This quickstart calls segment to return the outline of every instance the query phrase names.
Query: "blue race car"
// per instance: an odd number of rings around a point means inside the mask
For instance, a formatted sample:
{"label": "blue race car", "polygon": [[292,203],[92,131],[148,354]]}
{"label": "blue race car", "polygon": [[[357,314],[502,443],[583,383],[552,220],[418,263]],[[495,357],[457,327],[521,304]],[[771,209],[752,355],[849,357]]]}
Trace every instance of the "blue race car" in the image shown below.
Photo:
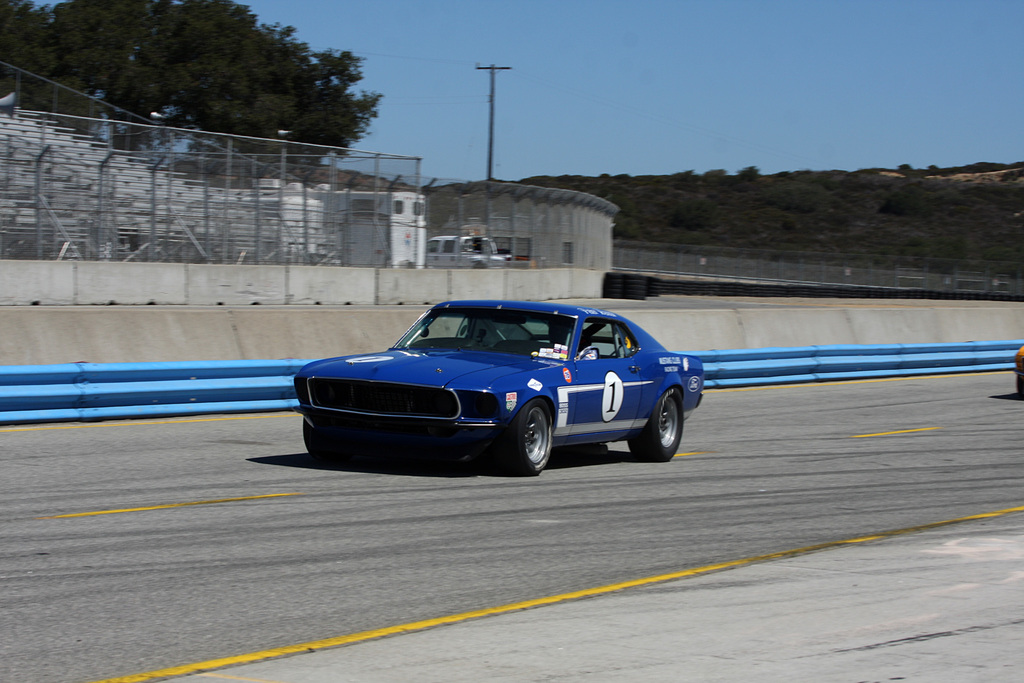
{"label": "blue race car", "polygon": [[546,467],[553,447],[627,440],[631,451],[638,460],[663,462],[674,458],[682,433],[684,420],[702,401],[703,367],[699,358],[669,351],[633,323],[612,312],[562,304],[484,300],[443,302],[427,310],[394,346],[384,352],[327,359],[309,363],[294,377],[306,448],[317,459],[338,462],[355,455],[446,458],[466,461],[487,453],[503,471],[519,475],[536,476]]}

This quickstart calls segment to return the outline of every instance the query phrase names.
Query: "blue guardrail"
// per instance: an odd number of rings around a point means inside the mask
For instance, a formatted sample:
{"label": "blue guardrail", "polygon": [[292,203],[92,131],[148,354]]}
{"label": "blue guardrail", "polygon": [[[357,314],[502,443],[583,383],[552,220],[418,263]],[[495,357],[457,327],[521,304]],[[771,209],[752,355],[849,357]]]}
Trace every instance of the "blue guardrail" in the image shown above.
{"label": "blue guardrail", "polygon": [[52,365],[0,366],[0,424],[66,421],[76,421],[217,413],[228,413],[288,410],[296,405],[292,376],[310,360],[288,359],[249,361],[213,361],[103,364],[75,363]]}
{"label": "blue guardrail", "polygon": [[[52,365],[0,366],[0,424],[34,423],[290,410],[297,404],[291,378],[310,359],[93,364],[73,363]],[[706,388],[749,386],[847,380],[915,375],[1012,370],[1016,351],[1024,345],[1024,339],[943,344],[841,345],[701,351],[686,351],[703,359]]]}
{"label": "blue guardrail", "polygon": [[1024,345],[1024,340],[1014,340],[947,343],[869,345],[830,345],[687,352],[701,358],[705,366],[705,387],[729,387],[848,380],[932,374],[1013,370],[1016,352]]}

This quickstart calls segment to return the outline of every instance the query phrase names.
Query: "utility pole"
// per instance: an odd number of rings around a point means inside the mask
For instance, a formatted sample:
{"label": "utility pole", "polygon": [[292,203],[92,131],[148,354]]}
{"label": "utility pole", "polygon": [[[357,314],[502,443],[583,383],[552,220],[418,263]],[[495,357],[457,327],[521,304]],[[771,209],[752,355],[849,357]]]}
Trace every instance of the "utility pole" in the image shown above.
{"label": "utility pole", "polygon": [[489,123],[488,157],[487,164],[487,175],[486,179],[489,181],[493,180],[493,150],[494,128],[495,90],[495,72],[498,70],[509,70],[513,67],[498,67],[493,64],[489,66],[483,66],[477,65],[476,70],[490,70],[490,87],[489,106],[490,110]]}

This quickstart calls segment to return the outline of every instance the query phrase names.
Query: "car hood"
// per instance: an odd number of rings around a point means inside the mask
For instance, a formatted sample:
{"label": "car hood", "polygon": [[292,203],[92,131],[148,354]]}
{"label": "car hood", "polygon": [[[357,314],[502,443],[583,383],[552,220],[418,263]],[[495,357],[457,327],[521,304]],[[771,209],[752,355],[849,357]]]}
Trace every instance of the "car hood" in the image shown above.
{"label": "car hood", "polygon": [[485,388],[498,378],[520,372],[533,372],[562,363],[544,359],[533,359],[509,354],[450,350],[424,350],[420,351],[391,350],[375,354],[350,356],[316,361],[305,366],[299,373],[304,376],[333,377],[434,386],[448,386],[457,380],[458,385],[471,378],[474,388]]}

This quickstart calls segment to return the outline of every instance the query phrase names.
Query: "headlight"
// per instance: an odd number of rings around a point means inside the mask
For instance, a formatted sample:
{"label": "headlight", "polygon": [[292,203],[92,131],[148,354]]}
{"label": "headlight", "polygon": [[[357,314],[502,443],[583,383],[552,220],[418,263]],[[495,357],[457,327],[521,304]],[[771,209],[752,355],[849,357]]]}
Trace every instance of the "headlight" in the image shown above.
{"label": "headlight", "polygon": [[440,416],[456,415],[458,411],[457,401],[453,395],[447,391],[437,391],[434,395],[434,403],[436,414]]}

